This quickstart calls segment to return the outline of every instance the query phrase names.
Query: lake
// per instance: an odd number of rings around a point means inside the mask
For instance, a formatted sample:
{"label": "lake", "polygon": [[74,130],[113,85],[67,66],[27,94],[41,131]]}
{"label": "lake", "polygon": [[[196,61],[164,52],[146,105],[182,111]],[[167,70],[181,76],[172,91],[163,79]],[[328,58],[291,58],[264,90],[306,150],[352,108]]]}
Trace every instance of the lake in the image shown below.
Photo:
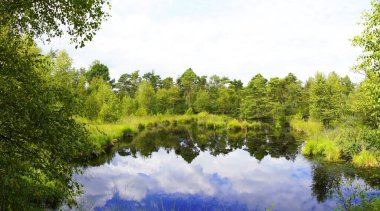
{"label": "lake", "polygon": [[307,159],[299,153],[302,146],[302,137],[289,131],[254,131],[234,133],[227,131],[212,131],[194,126],[175,126],[177,127],[157,128],[143,131],[133,138],[127,138],[119,143],[108,153],[83,166],[83,174],[75,176],[75,180],[82,184],[84,193],[78,198],[81,209],[91,210],[267,210],[333,210],[342,200],[333,193],[340,189],[345,198],[352,194],[355,187],[369,187],[368,195],[380,194],[375,187],[380,184],[378,169],[366,169],[358,170],[347,164],[341,163],[326,163],[321,161]]}

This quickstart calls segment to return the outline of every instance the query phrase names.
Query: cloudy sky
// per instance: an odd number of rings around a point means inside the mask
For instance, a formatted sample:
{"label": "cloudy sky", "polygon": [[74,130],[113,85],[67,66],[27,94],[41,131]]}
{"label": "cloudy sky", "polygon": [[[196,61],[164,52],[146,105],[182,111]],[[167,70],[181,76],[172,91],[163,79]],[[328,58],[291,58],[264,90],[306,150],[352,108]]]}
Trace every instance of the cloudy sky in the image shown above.
{"label": "cloudy sky", "polygon": [[121,74],[139,70],[143,73],[153,70],[163,77],[177,77],[190,67],[199,75],[216,75],[239,79],[246,81],[259,72],[268,78],[276,76],[284,77],[289,71],[294,73],[303,81],[318,71],[326,72],[335,71],[341,74],[348,74],[355,80],[359,80],[360,76],[349,71],[361,49],[351,47],[349,39],[360,32],[360,28],[357,24],[363,11],[370,8],[369,0],[222,0],[111,0],[112,7],[110,20],[105,22],[93,41],[87,44],[85,48],[77,50],[69,42],[66,38],[53,40],[49,45],[42,46],[45,51],[51,49],[66,49],[74,60],[74,67],[88,67],[93,60],[98,59],[110,68],[111,77],[117,79]]}

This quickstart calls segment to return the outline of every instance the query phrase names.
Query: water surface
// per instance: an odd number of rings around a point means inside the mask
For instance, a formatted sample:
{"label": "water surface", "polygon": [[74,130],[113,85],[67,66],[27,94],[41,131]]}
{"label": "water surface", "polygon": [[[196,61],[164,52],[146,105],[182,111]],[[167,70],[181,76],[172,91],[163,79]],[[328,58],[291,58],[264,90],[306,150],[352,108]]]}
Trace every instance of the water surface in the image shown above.
{"label": "water surface", "polygon": [[[341,201],[329,193],[338,189],[345,189],[348,196],[352,190],[351,186],[347,185],[344,181],[351,180],[356,184],[368,184],[374,187],[379,184],[378,178],[373,176],[373,171],[359,171],[346,164],[328,164],[304,158],[299,152],[302,142],[297,140],[293,135],[286,131],[276,132],[254,131],[246,133],[230,133],[226,131],[209,131],[194,127],[176,127],[167,129],[163,128],[142,132],[132,140],[128,140],[115,147],[113,151],[84,168],[84,175],[76,175],[76,180],[83,184],[84,193],[79,199],[82,208],[98,210],[251,210],[333,210]],[[376,194],[376,190],[369,193]]]}

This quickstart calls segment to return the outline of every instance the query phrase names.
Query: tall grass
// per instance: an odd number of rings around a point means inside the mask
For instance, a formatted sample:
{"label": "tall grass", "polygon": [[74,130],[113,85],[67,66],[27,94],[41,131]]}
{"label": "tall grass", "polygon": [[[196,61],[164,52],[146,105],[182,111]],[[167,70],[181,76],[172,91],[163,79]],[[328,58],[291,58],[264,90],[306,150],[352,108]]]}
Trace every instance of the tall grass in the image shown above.
{"label": "tall grass", "polygon": [[354,165],[361,167],[372,166],[380,167],[380,157],[379,153],[375,153],[379,148],[380,144],[379,140],[380,136],[379,131],[363,127],[355,126],[355,127],[350,124],[339,125],[340,127],[333,129],[323,130],[323,126],[320,122],[309,120],[310,121],[305,121],[299,118],[295,118],[290,121],[291,126],[294,130],[301,131],[307,135],[307,139],[301,153],[307,156],[320,156],[329,161],[337,161],[343,158],[347,160],[351,160]]}
{"label": "tall grass", "polygon": [[134,135],[147,128],[149,129],[154,127],[184,124],[195,124],[209,130],[227,129],[231,127],[235,130],[245,130],[252,128],[256,129],[261,127],[261,123],[249,123],[245,121],[241,122],[237,120],[234,120],[227,116],[207,114],[205,111],[198,114],[180,115],[161,115],[139,116],[126,116],[114,123],[104,123],[97,121],[93,121],[83,118],[77,118],[78,121],[86,124],[86,128],[90,132],[88,139],[90,143],[95,149],[97,153],[102,152],[103,148],[111,145],[127,134],[130,135]]}
{"label": "tall grass", "polygon": [[379,167],[380,165],[379,161],[380,161],[377,157],[375,153],[364,150],[362,150],[359,154],[355,155],[354,155],[353,159],[353,163],[357,166],[362,167],[368,166],[373,167]]}
{"label": "tall grass", "polygon": [[339,161],[341,156],[341,151],[337,144],[333,141],[325,137],[314,137],[314,138],[307,141],[302,151],[302,154],[310,156],[322,156],[325,160],[332,161]]}
{"label": "tall grass", "polygon": [[303,119],[299,118],[293,118],[290,122],[290,126],[295,130],[304,132],[306,135],[311,136],[316,135],[316,134],[321,132],[323,128],[323,127],[322,123],[317,121],[313,120],[304,121]]}
{"label": "tall grass", "polygon": [[230,121],[229,121],[227,125],[227,129],[234,132],[242,131],[240,130],[246,131],[250,129],[258,129],[262,128],[262,123],[260,122],[252,122],[250,123],[246,121],[239,121],[235,119],[234,119]]}

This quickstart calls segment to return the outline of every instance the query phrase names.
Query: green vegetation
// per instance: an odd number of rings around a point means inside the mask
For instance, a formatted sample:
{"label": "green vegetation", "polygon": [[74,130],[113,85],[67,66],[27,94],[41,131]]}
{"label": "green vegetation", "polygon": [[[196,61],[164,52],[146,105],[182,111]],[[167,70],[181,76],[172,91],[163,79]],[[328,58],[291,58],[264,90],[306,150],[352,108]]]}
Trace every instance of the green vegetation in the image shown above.
{"label": "green vegetation", "polygon": [[358,154],[353,156],[353,163],[356,165],[361,167],[366,166],[370,166],[375,167],[379,166],[379,158],[380,156],[375,154],[376,153],[366,151],[365,149]]}
{"label": "green vegetation", "polygon": [[249,123],[246,121],[239,121],[230,117],[210,114],[206,112],[202,112],[198,114],[186,115],[161,115],[139,116],[127,116],[113,123],[105,123],[93,121],[83,118],[78,118],[77,121],[85,124],[88,131],[89,132],[88,141],[90,145],[86,146],[92,149],[88,152],[93,152],[97,154],[100,154],[104,152],[105,148],[111,146],[124,137],[129,136],[134,136],[144,129],[150,129],[158,127],[164,127],[180,125],[196,125],[206,130],[228,130],[232,132],[246,132],[249,130],[256,130],[262,128],[262,123],[256,122]]}
{"label": "green vegetation", "polygon": [[[355,36],[352,42],[354,46],[358,46],[363,48],[363,54],[358,59],[358,63],[353,69],[363,72],[366,77],[362,82],[357,85],[352,84],[348,77],[340,78],[334,73],[329,74],[327,77],[320,73],[318,73],[306,83],[305,90],[307,90],[310,118],[308,121],[303,121],[300,117],[294,118],[290,123],[294,129],[304,131],[307,135],[307,140],[302,153],[306,155],[316,155],[323,156],[325,159],[334,161],[342,159],[351,161],[355,165],[361,167],[369,166],[374,167],[380,167],[380,156],[379,152],[380,144],[379,114],[380,78],[379,70],[380,58],[378,53],[380,49],[378,41],[380,34],[378,28],[380,23],[379,18],[380,2],[376,1],[372,1],[372,9],[366,12],[363,17],[364,21],[362,24],[364,28],[361,35]],[[319,121],[324,125],[323,129],[315,120]]]}
{"label": "green vegetation", "polygon": [[380,209],[380,200],[379,196],[371,197],[369,193],[372,189],[365,185],[354,183],[352,178],[342,182],[343,185],[334,188],[333,194],[342,202],[338,204],[338,210],[347,210],[360,211],[365,210],[372,211],[376,211]]}
{"label": "green vegetation", "polygon": [[337,161],[339,160],[341,155],[340,150],[334,141],[320,137],[315,138],[307,141],[307,142],[302,151],[303,155],[318,155],[323,156],[326,160],[331,161]]}
{"label": "green vegetation", "polygon": [[304,132],[305,133],[309,136],[313,136],[320,132],[323,128],[323,125],[318,121],[313,120],[305,121],[301,118],[299,117],[295,117],[290,121],[290,125],[291,125],[293,129]]}
{"label": "green vegetation", "polygon": [[[209,130],[227,129],[233,140],[236,132],[251,132],[269,125],[276,129],[286,128],[289,122],[294,129],[305,132],[307,140],[302,153],[311,156],[321,156],[330,161],[348,160],[361,167],[370,166],[379,168],[380,156],[380,45],[378,41],[380,37],[380,1],[373,1],[371,10],[363,14],[363,33],[352,40],[353,45],[363,47],[363,53],[354,69],[363,73],[366,79],[357,84],[352,83],[348,76],[341,77],[333,71],[328,75],[318,72],[303,84],[292,72],[283,78],[275,77],[268,80],[260,74],[253,76],[246,87],[240,80],[217,76],[199,76],[190,67],[177,79],[169,77],[163,79],[152,71],[142,75],[137,71],[121,75],[117,82],[109,77],[109,68],[99,61],[94,61],[89,68],[72,68],[72,60],[65,51],[52,51],[45,55],[35,46],[34,38],[50,39],[66,32],[78,47],[83,47],[86,41],[90,41],[100,27],[100,23],[108,17],[107,9],[108,0],[76,1],[51,1],[33,0],[19,1],[5,0],[0,3],[0,182],[0,210],[55,207],[64,201],[70,205],[75,204],[74,197],[80,192],[78,184],[72,180],[72,175],[78,171],[74,164],[74,159],[100,153],[123,137],[135,135],[146,128],[152,128],[162,125],[195,124]],[[255,155],[259,158],[266,156],[263,152]],[[258,147],[251,142],[251,147]]]}
{"label": "green vegetation", "polygon": [[71,177],[79,170],[73,166],[74,158],[86,152],[87,141],[85,128],[75,120],[76,116],[81,115],[78,97],[80,90],[74,89],[84,82],[71,67],[71,60],[64,51],[57,54],[42,55],[33,40],[35,38],[46,40],[61,35],[66,31],[70,36],[72,41],[79,46],[83,46],[85,41],[89,41],[100,27],[100,23],[108,16],[104,6],[107,1],[64,1],[60,0],[49,2],[38,0],[15,1],[6,0],[0,2],[0,130],[0,210],[31,210],[58,207],[63,200],[69,205],[75,204],[74,197],[80,192],[79,185]]}
{"label": "green vegetation", "polygon": [[[306,142],[302,151],[302,154],[309,156],[320,156],[329,161],[350,160],[355,165],[362,167],[370,166],[377,167],[380,165],[379,159],[380,157],[378,153],[379,139],[378,131],[367,128],[354,127],[345,125],[340,125],[340,127],[327,129],[322,127],[322,124],[312,120],[308,121],[304,121],[299,119],[293,119],[291,122],[291,126],[297,130],[304,132],[306,135]],[[319,131],[315,129],[319,127]]]}

